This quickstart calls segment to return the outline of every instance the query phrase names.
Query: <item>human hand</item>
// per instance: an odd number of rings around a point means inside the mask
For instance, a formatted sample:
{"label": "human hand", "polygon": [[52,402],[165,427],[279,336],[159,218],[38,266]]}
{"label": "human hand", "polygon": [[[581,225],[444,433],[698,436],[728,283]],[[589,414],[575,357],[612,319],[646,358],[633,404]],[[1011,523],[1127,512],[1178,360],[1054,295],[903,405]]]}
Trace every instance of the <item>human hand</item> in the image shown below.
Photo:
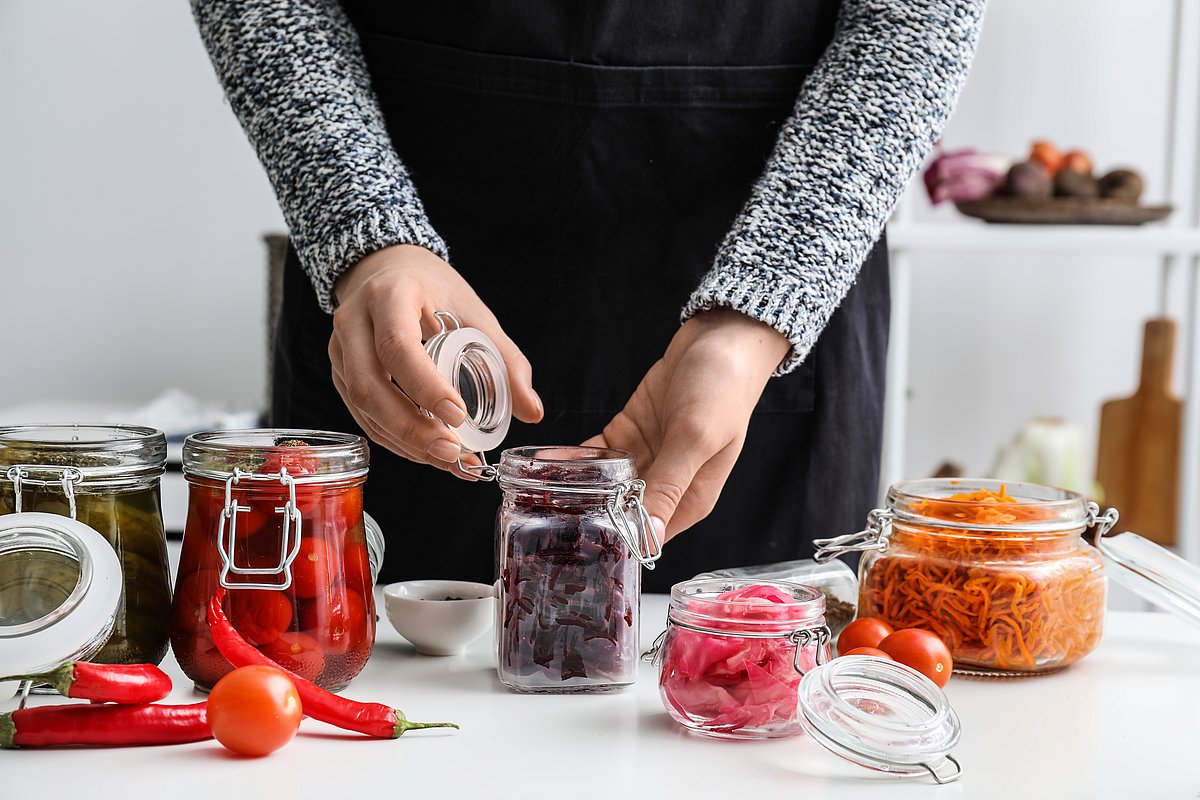
{"label": "human hand", "polygon": [[[429,464],[469,479],[455,464],[462,452],[459,438],[446,425],[456,427],[466,419],[468,413],[463,399],[437,369],[421,343],[441,329],[434,312],[450,311],[465,325],[481,330],[494,341],[508,370],[515,417],[526,422],[538,422],[543,414],[542,404],[531,384],[531,365],[469,285],[449,264],[423,247],[398,244],[375,252],[356,263],[334,284],[339,306],[333,316],[333,333],[328,344],[334,383],[352,416],[373,441],[414,462]],[[421,414],[417,406],[431,412],[436,419]]]}
{"label": "human hand", "polygon": [[718,309],[696,315],[684,323],[672,339],[663,358],[652,366],[622,411],[602,431],[584,444],[622,449],[632,454],[640,475],[647,485],[643,502],[663,543],[710,514],[743,446],[750,417],[767,382],[790,348],[790,342],[773,328],[731,309]]}

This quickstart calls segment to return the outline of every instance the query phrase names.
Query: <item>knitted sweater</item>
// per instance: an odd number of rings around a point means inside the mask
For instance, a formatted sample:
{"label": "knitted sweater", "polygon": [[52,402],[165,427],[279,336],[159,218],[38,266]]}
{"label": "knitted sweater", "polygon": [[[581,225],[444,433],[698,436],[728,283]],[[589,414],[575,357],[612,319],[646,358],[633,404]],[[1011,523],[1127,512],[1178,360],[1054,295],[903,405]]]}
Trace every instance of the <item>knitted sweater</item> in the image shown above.
{"label": "knitted sweater", "polygon": [[[731,307],[770,325],[791,340],[792,351],[779,370],[786,372],[802,361],[851,285],[903,190],[936,141],[964,83],[979,34],[986,0],[843,0],[834,39],[803,86],[791,116],[783,123],[772,155],[718,251],[714,263],[682,311],[683,319],[713,307]],[[431,226],[410,177],[391,144],[354,31],[335,0],[191,0],[195,18],[229,102],[263,163],[280,203],[301,262],[325,310],[333,310],[333,282],[355,262],[375,250],[401,243],[420,245],[449,260],[448,246]]]}

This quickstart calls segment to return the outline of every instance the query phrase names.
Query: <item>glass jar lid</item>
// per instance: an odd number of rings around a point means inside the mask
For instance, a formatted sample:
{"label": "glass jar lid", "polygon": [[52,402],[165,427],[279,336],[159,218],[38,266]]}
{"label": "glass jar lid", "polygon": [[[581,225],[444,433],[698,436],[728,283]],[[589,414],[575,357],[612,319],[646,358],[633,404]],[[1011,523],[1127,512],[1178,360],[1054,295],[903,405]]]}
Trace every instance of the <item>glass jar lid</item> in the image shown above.
{"label": "glass jar lid", "polygon": [[435,314],[442,328],[425,343],[425,348],[438,370],[450,383],[463,399],[467,412],[465,422],[451,429],[458,435],[464,452],[483,454],[498,447],[507,435],[511,423],[512,405],[507,369],[493,341],[480,330],[462,326],[452,313],[440,311]]}
{"label": "glass jar lid", "polygon": [[1107,524],[1098,526],[1094,541],[1109,574],[1124,586],[1148,601],[1194,624],[1200,625],[1200,568],[1157,544],[1133,532],[1108,533],[1118,516],[1111,509],[1105,520]]}
{"label": "glass jar lid", "polygon": [[101,534],[79,521],[38,511],[0,516],[0,677],[45,672],[67,661],[85,659],[97,652],[111,634],[122,593],[122,568],[115,550]]}
{"label": "glass jar lid", "polygon": [[960,722],[941,689],[921,673],[897,662],[868,656],[842,656],[808,671],[800,681],[798,696],[801,723],[814,740],[833,753],[861,766],[897,775],[931,775],[938,784],[952,782],[961,776],[961,767],[951,754],[961,735]]}

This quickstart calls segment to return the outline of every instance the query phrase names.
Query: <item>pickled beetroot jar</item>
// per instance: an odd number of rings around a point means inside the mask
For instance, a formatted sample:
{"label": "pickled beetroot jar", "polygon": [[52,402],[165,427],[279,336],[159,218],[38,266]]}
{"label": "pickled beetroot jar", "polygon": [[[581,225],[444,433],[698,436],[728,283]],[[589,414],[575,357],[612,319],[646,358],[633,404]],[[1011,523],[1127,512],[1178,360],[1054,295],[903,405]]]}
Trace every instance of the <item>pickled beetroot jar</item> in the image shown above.
{"label": "pickled beetroot jar", "polygon": [[207,624],[207,603],[219,587],[227,588],[226,611],[235,629],[250,643],[284,667],[328,689],[342,688],[361,671],[371,652],[375,637],[374,579],[383,542],[376,529],[367,529],[361,490],[367,474],[368,452],[365,440],[353,435],[314,431],[265,429],[201,433],[188,437],[183,448],[184,473],[189,485],[189,507],[171,615],[171,644],[182,670],[200,689],[207,689],[232,668],[214,647]]}
{"label": "pickled beetroot jar", "polygon": [[638,664],[640,568],[652,565],[660,552],[640,499],[644,484],[638,480],[631,456],[623,451],[584,447],[526,447],[503,451],[496,478],[504,493],[497,521],[499,584],[497,615],[498,672],[501,682],[512,691],[534,693],[604,692],[634,683]]}

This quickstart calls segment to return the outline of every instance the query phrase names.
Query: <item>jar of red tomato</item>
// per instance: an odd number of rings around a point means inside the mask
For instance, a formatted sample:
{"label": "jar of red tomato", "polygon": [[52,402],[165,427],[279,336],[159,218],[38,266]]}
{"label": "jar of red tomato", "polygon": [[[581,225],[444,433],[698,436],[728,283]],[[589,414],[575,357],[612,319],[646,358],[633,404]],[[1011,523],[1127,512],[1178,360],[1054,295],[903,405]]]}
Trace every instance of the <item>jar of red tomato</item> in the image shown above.
{"label": "jar of red tomato", "polygon": [[803,675],[831,659],[830,632],[825,623],[825,594],[811,587],[792,583],[718,579],[693,579],[673,586],[668,610],[667,629],[657,647],[656,658],[661,660],[660,693],[666,710],[675,721],[692,731],[716,737],[750,739],[790,736],[802,732],[797,694]]}
{"label": "jar of red tomato", "polygon": [[517,692],[566,693],[609,691],[634,683],[638,664],[640,566],[652,566],[660,551],[640,499],[642,488],[630,455],[622,451],[591,447],[527,447],[504,450],[496,478],[505,495],[497,518],[498,563],[500,576],[497,609],[498,674],[503,685]]}
{"label": "jar of red tomato", "polygon": [[937,634],[949,646],[957,671],[1026,674],[1063,668],[1094,650],[1101,638],[1106,604],[1106,578],[1100,553],[1082,539],[1084,531],[1098,524],[1101,537],[1117,519],[1113,510],[1102,516],[1098,506],[1074,492],[1033,484],[970,479],[930,479],[901,482],[890,487],[885,508],[871,512],[866,531],[820,542],[819,561],[849,551],[865,552],[860,563],[859,616],[882,618],[895,628],[921,628]]}
{"label": "jar of red tomato", "polygon": [[372,650],[375,635],[374,580],[383,539],[365,523],[361,490],[369,469],[366,440],[352,435],[316,431],[267,429],[200,433],[187,438],[183,449],[184,474],[189,486],[189,508],[172,608],[171,644],[182,670],[199,688],[207,689],[233,667],[216,650],[209,634],[206,611],[209,600],[219,587],[227,587],[226,611],[234,627],[249,642],[284,667],[328,689],[340,689],[361,671]]}

